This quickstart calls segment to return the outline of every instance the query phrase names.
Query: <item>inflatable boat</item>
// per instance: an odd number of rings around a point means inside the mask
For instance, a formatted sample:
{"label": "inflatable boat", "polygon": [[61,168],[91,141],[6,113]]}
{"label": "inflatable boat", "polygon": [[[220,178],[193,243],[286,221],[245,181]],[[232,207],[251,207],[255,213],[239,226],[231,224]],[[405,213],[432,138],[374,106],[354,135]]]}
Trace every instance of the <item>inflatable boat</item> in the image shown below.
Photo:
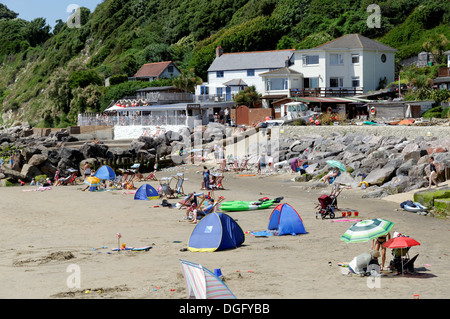
{"label": "inflatable boat", "polygon": [[222,203],[220,207],[221,210],[226,211],[239,211],[256,210],[269,208],[271,206],[276,203],[279,203],[283,198],[284,197],[280,197],[273,199],[263,198],[256,201],[227,201]]}
{"label": "inflatable boat", "polygon": [[417,212],[426,211],[427,209],[428,208],[417,202],[407,201],[406,201],[401,204],[401,207],[405,210],[411,212]]}

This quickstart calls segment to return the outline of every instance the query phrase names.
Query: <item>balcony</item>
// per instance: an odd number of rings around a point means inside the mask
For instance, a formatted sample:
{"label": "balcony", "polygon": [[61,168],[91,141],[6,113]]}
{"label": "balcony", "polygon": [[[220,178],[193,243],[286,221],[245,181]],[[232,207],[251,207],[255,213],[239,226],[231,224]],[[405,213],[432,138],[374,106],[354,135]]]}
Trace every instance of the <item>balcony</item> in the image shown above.
{"label": "balcony", "polygon": [[172,103],[193,102],[193,95],[190,93],[177,93],[157,92],[147,92],[144,94],[138,94],[137,98],[143,100],[148,103],[167,104]]}
{"label": "balcony", "polygon": [[224,94],[209,94],[195,95],[194,100],[194,102],[217,102],[232,101],[234,94],[228,93]]}
{"label": "balcony", "polygon": [[450,68],[448,67],[440,67],[438,70],[438,77],[446,77],[450,76]]}
{"label": "balcony", "polygon": [[326,88],[315,88],[293,89],[290,90],[290,96],[293,97],[342,97],[358,95],[363,93],[363,87],[353,87],[345,88],[347,87],[337,88],[332,88],[328,87]]}

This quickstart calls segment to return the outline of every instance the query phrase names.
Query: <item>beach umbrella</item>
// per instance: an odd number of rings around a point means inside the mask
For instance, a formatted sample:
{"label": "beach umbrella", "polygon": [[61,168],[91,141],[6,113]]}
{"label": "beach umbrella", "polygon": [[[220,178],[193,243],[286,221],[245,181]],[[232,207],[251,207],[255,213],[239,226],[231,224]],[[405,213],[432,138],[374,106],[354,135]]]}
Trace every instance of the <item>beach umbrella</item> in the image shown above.
{"label": "beach umbrella", "polygon": [[101,180],[98,178],[94,176],[90,176],[85,179],[84,183],[89,185],[91,187],[96,186],[100,186],[101,184]]}
{"label": "beach umbrella", "polygon": [[358,222],[354,224],[342,235],[340,239],[344,241],[349,243],[360,242],[365,242],[379,237],[387,234],[391,230],[395,223],[384,219],[372,219],[370,220],[365,220]]}
{"label": "beach umbrella", "polygon": [[414,239],[410,237],[403,236],[399,236],[391,239],[387,241],[383,244],[384,247],[393,249],[396,248],[406,248],[420,245],[420,243]]}
{"label": "beach umbrella", "polygon": [[[189,299],[236,299],[235,295],[231,291],[221,279],[214,273],[200,264],[190,262],[184,260],[180,260],[183,274],[184,275],[187,287]],[[221,272],[219,268],[217,272]]]}
{"label": "beach umbrella", "polygon": [[346,168],[345,167],[341,162],[334,160],[327,160],[326,163],[332,167],[337,168],[342,172],[346,172]]}

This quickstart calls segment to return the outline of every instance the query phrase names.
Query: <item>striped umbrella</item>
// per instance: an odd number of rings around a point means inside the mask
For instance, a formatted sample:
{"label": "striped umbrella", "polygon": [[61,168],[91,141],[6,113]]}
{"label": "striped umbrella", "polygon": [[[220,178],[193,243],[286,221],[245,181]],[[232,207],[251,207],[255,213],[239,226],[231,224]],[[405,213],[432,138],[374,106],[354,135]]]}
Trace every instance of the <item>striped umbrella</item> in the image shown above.
{"label": "striped umbrella", "polygon": [[188,297],[198,299],[236,299],[236,298],[223,281],[207,268],[202,267],[202,265],[193,263],[188,261],[180,260],[188,291]]}
{"label": "striped umbrella", "polygon": [[391,230],[395,223],[384,219],[373,219],[371,220],[365,220],[358,222],[354,224],[341,236],[341,240],[349,243],[360,242],[365,242],[387,234]]}
{"label": "striped umbrella", "polygon": [[337,168],[342,172],[346,172],[346,170],[345,165],[340,162],[336,160],[327,160],[326,163],[332,167]]}

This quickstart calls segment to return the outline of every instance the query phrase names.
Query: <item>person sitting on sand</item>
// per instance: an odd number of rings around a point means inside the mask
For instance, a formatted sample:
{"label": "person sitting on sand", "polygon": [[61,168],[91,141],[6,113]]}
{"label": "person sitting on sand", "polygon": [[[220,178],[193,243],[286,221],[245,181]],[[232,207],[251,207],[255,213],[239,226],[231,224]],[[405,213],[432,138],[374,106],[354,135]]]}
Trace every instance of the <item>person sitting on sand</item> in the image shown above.
{"label": "person sitting on sand", "polygon": [[197,219],[198,216],[205,216],[208,214],[213,212],[215,206],[214,203],[214,199],[210,198],[209,201],[209,205],[202,210],[203,209],[198,209],[198,208],[193,210],[193,214],[191,223],[197,223],[198,220]]}

